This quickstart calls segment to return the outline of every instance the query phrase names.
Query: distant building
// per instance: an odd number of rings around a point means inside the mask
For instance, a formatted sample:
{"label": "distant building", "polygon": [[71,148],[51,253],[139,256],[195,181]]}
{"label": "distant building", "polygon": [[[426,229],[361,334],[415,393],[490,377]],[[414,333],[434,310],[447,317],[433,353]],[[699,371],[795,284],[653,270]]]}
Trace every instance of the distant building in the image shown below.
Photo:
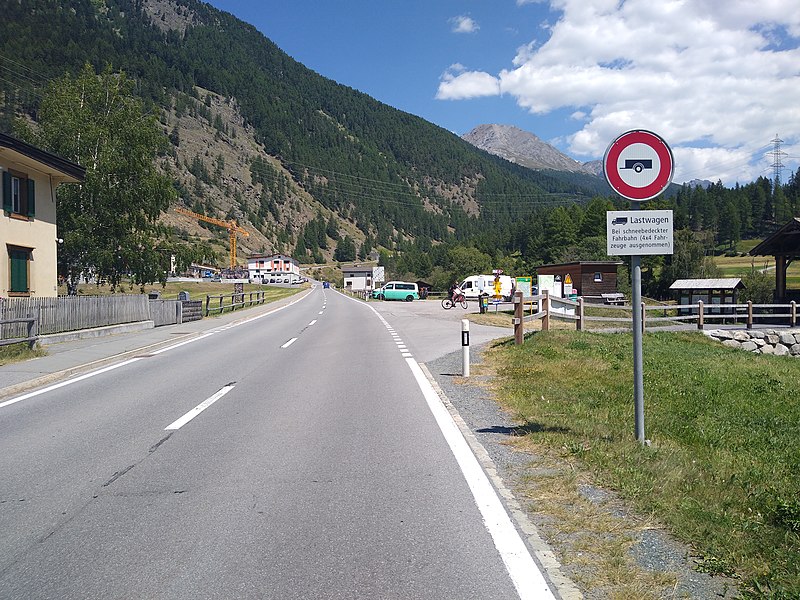
{"label": "distant building", "polygon": [[249,279],[255,283],[291,283],[300,280],[300,270],[298,261],[289,256],[281,254],[274,254],[270,255],[260,254],[248,256],[248,265]]}
{"label": "distant building", "polygon": [[344,289],[351,291],[369,291],[373,289],[375,281],[374,276],[374,271],[375,267],[369,266],[349,266],[351,267],[341,266],[343,274],[344,282]]}
{"label": "distant building", "polygon": [[610,261],[577,261],[568,263],[543,265],[536,269],[538,275],[551,275],[557,277],[560,282],[566,281],[568,276],[571,281],[574,292],[578,295],[590,300],[594,299],[603,302],[603,294],[617,294],[617,272],[618,266],[623,264],[622,262]]}
{"label": "distant building", "polygon": [[63,183],[78,183],[85,180],[85,168],[7,135],[0,133],[0,170],[2,174],[2,192],[3,214],[0,218],[0,237],[5,258],[0,261],[0,297],[57,297],[57,249],[59,241],[56,225],[56,188]]}

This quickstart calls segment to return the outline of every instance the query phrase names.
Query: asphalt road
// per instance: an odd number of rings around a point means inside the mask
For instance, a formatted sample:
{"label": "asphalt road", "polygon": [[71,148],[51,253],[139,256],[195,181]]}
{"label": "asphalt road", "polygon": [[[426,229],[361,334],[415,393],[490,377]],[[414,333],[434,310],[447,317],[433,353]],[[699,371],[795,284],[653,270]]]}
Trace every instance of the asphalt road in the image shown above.
{"label": "asphalt road", "polygon": [[[303,300],[254,319],[222,325],[206,333],[105,367],[65,385],[57,384],[0,407],[0,598],[553,598],[474,458],[420,371],[418,363],[460,347],[460,315],[431,303],[362,303],[318,287]],[[473,327],[474,340],[498,336],[493,328]]]}

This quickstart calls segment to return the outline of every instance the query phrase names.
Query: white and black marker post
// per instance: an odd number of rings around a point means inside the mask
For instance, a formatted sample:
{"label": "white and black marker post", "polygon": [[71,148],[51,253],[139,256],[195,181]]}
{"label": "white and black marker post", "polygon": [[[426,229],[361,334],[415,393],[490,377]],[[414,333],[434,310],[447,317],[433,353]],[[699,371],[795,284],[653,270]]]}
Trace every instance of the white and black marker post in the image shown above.
{"label": "white and black marker post", "polygon": [[673,235],[672,222],[672,211],[647,211],[647,216],[638,212],[642,201],[650,200],[663,192],[671,183],[674,171],[674,162],[671,150],[665,141],[655,133],[644,130],[632,130],[618,136],[607,148],[603,161],[604,172],[609,185],[621,196],[631,201],[633,211],[608,211],[607,216],[607,254],[612,255],[631,255],[633,353],[635,428],[635,437],[640,443],[645,444],[643,374],[641,276],[641,254],[672,254]]}
{"label": "white and black marker post", "polygon": [[469,320],[464,319],[461,321],[462,325],[461,337],[462,335],[462,369],[463,377],[470,377],[470,361],[469,338]]}

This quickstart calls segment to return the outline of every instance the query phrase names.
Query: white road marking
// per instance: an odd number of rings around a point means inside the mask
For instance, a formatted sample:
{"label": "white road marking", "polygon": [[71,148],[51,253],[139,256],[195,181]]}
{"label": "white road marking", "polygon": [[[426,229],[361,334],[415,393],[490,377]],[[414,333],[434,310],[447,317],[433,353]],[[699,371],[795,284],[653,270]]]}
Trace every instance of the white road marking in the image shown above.
{"label": "white road marking", "polygon": [[485,525],[490,534],[521,599],[555,599],[544,578],[511,520],[491,483],[455,423],[418,364],[411,357],[406,360],[422,392],[435,419],[460,467],[483,518]]}
{"label": "white road marking", "polygon": [[288,347],[296,341],[297,341],[298,337],[297,339],[296,337],[291,339],[281,346],[282,349],[288,348]]}
{"label": "white road marking", "polygon": [[165,428],[165,430],[178,430],[184,425],[189,422],[233,389],[235,386],[230,384],[225,386],[213,395],[172,423]]}
{"label": "white road marking", "polygon": [[127,365],[142,359],[141,357],[136,357],[123,362],[108,366],[85,374],[23,395],[4,402],[0,403],[0,408],[14,404],[21,401],[29,399],[72,384],[89,378]]}
{"label": "white road marking", "polygon": [[317,321],[316,319],[314,320],[312,320],[309,324],[309,326],[313,326]]}

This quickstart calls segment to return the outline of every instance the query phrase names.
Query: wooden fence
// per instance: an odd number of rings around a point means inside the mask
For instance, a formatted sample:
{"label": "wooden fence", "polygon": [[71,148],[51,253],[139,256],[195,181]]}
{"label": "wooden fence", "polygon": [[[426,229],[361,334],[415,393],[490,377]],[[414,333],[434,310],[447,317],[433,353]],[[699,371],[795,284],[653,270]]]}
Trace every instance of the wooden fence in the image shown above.
{"label": "wooden fence", "polygon": [[[787,304],[716,304],[706,305],[701,301],[695,304],[665,305],[647,305],[642,302],[642,330],[646,331],[648,327],[678,326],[694,323],[701,331],[707,323],[718,322],[722,324],[742,325],[751,330],[758,322],[793,327],[797,326],[797,304],[793,301]],[[510,305],[514,308],[513,326],[516,344],[522,344],[524,339],[524,323],[540,319],[542,330],[551,329],[551,319],[574,322],[577,330],[588,329],[592,322],[619,323],[619,327],[630,329],[632,325],[632,305],[587,304],[581,297],[575,301],[551,296],[546,291],[542,294],[525,298],[518,291]],[[591,307],[595,312],[612,311],[618,314],[610,316],[586,315],[586,307]],[[662,315],[653,317],[647,316],[648,312]],[[529,307],[529,314],[525,314],[525,306]]]}
{"label": "wooden fence", "polygon": [[[234,310],[248,306],[252,306],[258,304],[264,304],[266,301],[266,292],[262,291],[256,291],[245,293],[235,293],[224,295],[207,295],[205,303],[205,316],[209,316],[212,311],[222,314],[226,310]],[[216,306],[212,306],[212,299],[214,299]]]}
{"label": "wooden fence", "polygon": [[[0,320],[5,321],[15,319],[35,317],[38,321],[38,334],[43,335],[141,321],[150,320],[150,310],[147,295],[131,294],[108,296],[67,296],[48,298],[16,298],[0,300]],[[9,332],[16,335],[7,335],[4,327],[3,338],[18,337],[19,330],[13,331],[13,326]]]}
{"label": "wooden fence", "polygon": [[38,336],[135,322],[152,320],[156,327],[202,319],[202,301],[158,300],[148,299],[148,295],[136,294],[121,294],[106,296],[65,296],[50,298],[22,298],[0,299],[0,345],[34,341]]}

